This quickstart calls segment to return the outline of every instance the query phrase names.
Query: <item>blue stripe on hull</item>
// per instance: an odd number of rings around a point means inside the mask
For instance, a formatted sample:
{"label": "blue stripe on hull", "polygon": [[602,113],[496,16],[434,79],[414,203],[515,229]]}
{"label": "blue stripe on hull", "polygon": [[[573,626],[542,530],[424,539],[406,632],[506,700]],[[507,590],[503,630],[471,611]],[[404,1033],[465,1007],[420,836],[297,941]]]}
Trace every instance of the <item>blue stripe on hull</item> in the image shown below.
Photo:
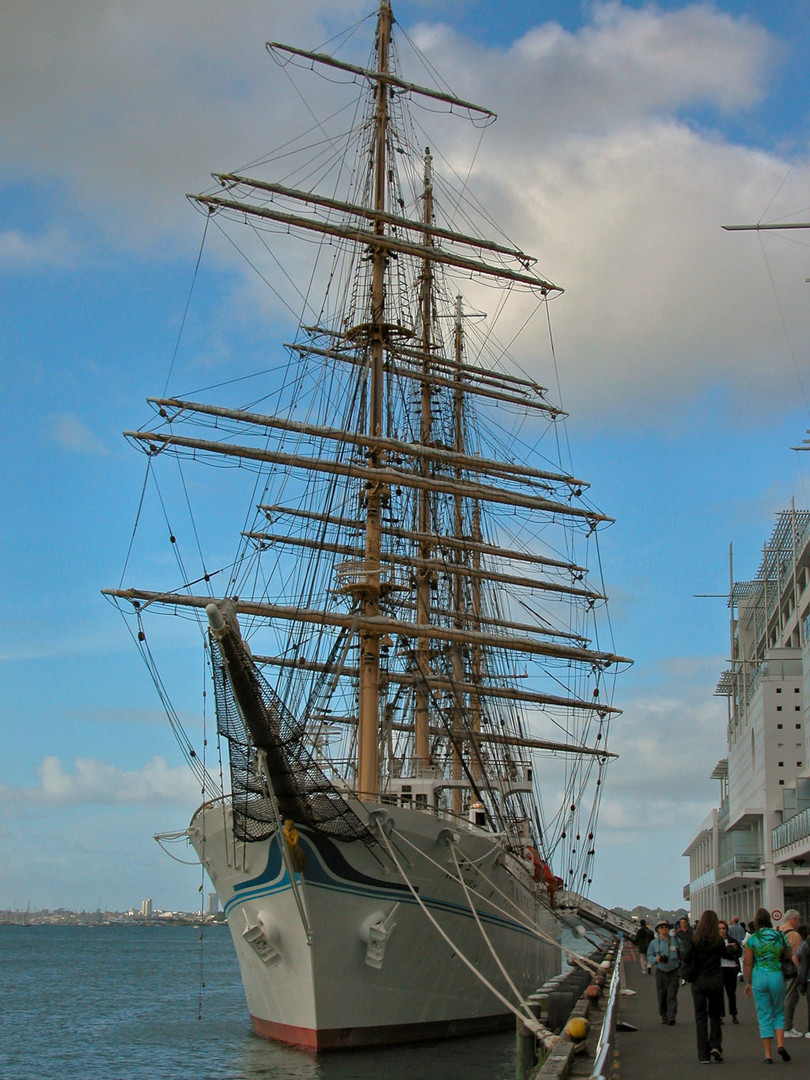
{"label": "blue stripe on hull", "polygon": [[[301,834],[299,840],[309,859],[304,878],[307,887],[386,902],[394,901],[417,904],[408,886],[379,881],[355,870],[334,847],[331,841]],[[271,838],[267,864],[261,874],[235,887],[235,895],[223,906],[226,915],[246,902],[288,891],[292,886],[281,855],[279,836]],[[432,897],[422,897],[425,906],[432,910],[472,918],[472,914],[468,906]],[[504,917],[479,911],[478,916],[482,923],[534,937],[533,932],[520,924]],[[330,868],[338,866],[343,873],[338,877]],[[323,859],[324,848],[329,852],[330,859]]]}

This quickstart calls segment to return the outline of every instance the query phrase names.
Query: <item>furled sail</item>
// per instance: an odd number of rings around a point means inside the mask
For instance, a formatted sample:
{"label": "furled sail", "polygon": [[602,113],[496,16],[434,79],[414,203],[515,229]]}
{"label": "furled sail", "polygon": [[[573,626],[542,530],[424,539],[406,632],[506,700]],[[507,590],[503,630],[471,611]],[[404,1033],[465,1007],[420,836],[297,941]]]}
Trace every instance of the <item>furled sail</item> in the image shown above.
{"label": "furled sail", "polygon": [[[248,842],[266,839],[276,832],[282,820],[291,819],[300,825],[342,840],[373,840],[370,833],[321,769],[307,748],[305,723],[295,719],[256,667],[242,640],[233,605],[225,604],[218,607],[212,603],[208,609],[218,731],[229,742],[234,830],[235,838]],[[261,750],[261,762],[255,752]]]}

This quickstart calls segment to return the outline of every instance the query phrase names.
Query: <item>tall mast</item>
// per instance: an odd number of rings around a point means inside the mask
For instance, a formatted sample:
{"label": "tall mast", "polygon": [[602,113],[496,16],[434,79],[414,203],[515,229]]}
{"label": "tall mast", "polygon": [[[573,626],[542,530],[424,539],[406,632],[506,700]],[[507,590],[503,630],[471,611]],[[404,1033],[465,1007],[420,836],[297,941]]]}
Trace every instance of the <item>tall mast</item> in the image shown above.
{"label": "tall mast", "polygon": [[[379,724],[380,633],[365,629],[360,635],[360,666],[358,726],[358,758],[357,785],[360,798],[367,800],[376,797],[379,784],[378,728]],[[370,340],[371,380],[368,418],[368,433],[376,437],[383,433],[383,369],[386,248],[376,245],[371,250],[372,270]],[[366,618],[380,615],[381,511],[388,490],[382,482],[371,480],[366,489],[365,569],[362,608]],[[376,84],[376,106],[374,126],[374,157],[373,188],[374,210],[380,216],[386,211],[388,108],[389,86],[383,77]],[[388,0],[381,0],[377,31],[378,75],[388,74],[392,13]],[[369,454],[370,467],[378,469],[383,461],[380,449],[372,447]],[[385,225],[379,216],[374,221],[374,237],[385,235]]]}
{"label": "tall mast", "polygon": [[[426,258],[423,263],[421,287],[422,353],[422,369],[424,377],[422,382],[420,412],[420,440],[423,446],[429,446],[432,437],[431,372],[433,272],[431,260]],[[417,652],[418,681],[415,689],[414,734],[414,771],[418,775],[420,768],[429,762],[429,693],[425,679],[430,669],[430,642],[424,640],[419,642]],[[430,584],[432,572],[428,566],[432,553],[432,546],[428,538],[431,531],[431,503],[429,490],[422,488],[418,494],[418,528],[424,539],[419,544],[419,556],[423,564],[416,574],[417,622],[427,624],[430,620]],[[431,244],[429,230],[433,215],[432,160],[429,150],[426,150],[424,168],[424,209],[425,235],[423,241],[426,247]],[[430,472],[430,462],[424,458],[421,463],[422,475],[427,478]]]}
{"label": "tall mast", "polygon": [[[461,780],[463,772],[461,754],[462,741],[465,727],[461,714],[464,708],[464,697],[459,689],[454,695],[453,717],[454,721],[454,733],[452,755],[452,779]],[[462,378],[459,374],[459,385],[453,396],[454,449],[458,452],[464,450],[463,403]],[[465,626],[464,612],[463,583],[461,575],[457,574],[454,579],[453,594],[454,624],[458,630]],[[463,351],[462,302],[460,295],[456,299],[456,312],[454,332],[454,349],[457,366],[461,363]],[[452,666],[454,683],[460,687],[464,681],[463,649],[461,642],[457,641],[452,645]],[[464,504],[460,494],[456,494],[453,499],[454,509],[454,535],[457,540],[462,540],[464,535]],[[453,814],[460,815],[462,811],[462,790],[454,786],[452,793]],[[455,551],[455,561],[460,564],[465,555],[460,548]],[[462,473],[458,465],[456,469],[457,479]]]}
{"label": "tall mast", "polygon": [[[471,580],[472,620],[467,622],[476,631],[480,630],[482,622],[481,572],[482,568],[481,549],[483,543],[480,500],[472,500],[472,518],[471,523],[472,543],[467,542],[471,552],[473,574]],[[469,697],[470,728],[475,736],[480,734],[482,727],[482,713],[480,688],[486,668],[486,659],[481,645],[470,643],[470,681],[474,687]],[[458,367],[458,379],[462,379],[464,337],[463,324],[462,297],[458,295],[456,313],[456,359]],[[471,761],[471,774],[477,782],[481,776],[480,756],[476,752]],[[463,423],[463,396],[459,394],[459,423]]]}

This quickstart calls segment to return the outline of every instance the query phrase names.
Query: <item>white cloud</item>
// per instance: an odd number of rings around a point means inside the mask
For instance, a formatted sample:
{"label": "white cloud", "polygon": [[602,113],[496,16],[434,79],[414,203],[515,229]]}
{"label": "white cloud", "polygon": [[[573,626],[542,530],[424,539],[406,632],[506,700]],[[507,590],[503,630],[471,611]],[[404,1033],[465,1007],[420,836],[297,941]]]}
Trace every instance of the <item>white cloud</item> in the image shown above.
{"label": "white cloud", "polygon": [[43,269],[49,267],[63,268],[71,265],[76,261],[78,254],[78,246],[73,240],[66,229],[56,226],[43,234],[30,234],[17,230],[8,230],[0,232],[0,271],[4,269],[13,272]]}
{"label": "white cloud", "polygon": [[[709,778],[717,761],[727,754],[725,701],[713,695],[716,678],[722,669],[721,658],[673,658],[652,672],[638,673],[635,690],[622,697],[623,714],[612,722],[610,749],[620,755],[608,768],[599,817],[595,878],[599,883],[599,902],[633,907],[638,903],[681,905],[683,885],[689,880],[689,861],[680,856],[710,810],[719,804],[719,785]],[[656,687],[651,692],[640,685],[643,680]]]}
{"label": "white cloud", "polygon": [[637,10],[625,7],[616,2],[593,5],[593,24],[577,35],[562,33],[554,24],[529,31],[511,51],[550,76],[578,70],[580,86],[588,103],[601,100],[614,116],[642,113],[652,108],[678,107],[690,101],[710,102],[727,109],[749,104],[762,95],[762,77],[770,48],[767,33],[747,20],[730,17],[707,5],[689,5],[679,10],[665,12],[651,5]]}
{"label": "white cloud", "polygon": [[56,806],[73,807],[84,805],[132,805],[174,803],[192,805],[200,798],[200,786],[186,767],[170,767],[162,756],[154,756],[141,769],[128,771],[97,759],[79,758],[74,760],[72,770],[66,767],[57,756],[46,756],[38,767],[39,785],[32,788],[6,786],[0,787],[0,798],[9,802],[52,807]]}
{"label": "white cloud", "polygon": [[[805,251],[797,244],[766,267],[761,245],[752,235],[723,233],[721,224],[756,220],[790,172],[771,218],[803,206],[810,178],[807,159],[793,161],[731,142],[708,124],[741,113],[763,97],[784,48],[761,27],[701,4],[666,13],[652,5],[638,10],[611,3],[593,6],[593,23],[574,34],[550,23],[530,31],[508,50],[474,50],[446,28],[420,28],[415,37],[462,95],[496,106],[500,116],[477,150],[471,186],[510,235],[539,257],[539,271],[567,290],[551,308],[566,407],[610,423],[659,421],[663,399],[676,406],[718,384],[733,385],[739,398],[777,412],[796,397],[796,373],[781,326],[806,326]],[[458,125],[449,131],[457,143],[450,156],[460,171],[479,136]],[[524,367],[539,371],[540,326],[524,342]],[[501,335],[505,340],[524,320],[529,304],[520,306]],[[810,340],[797,336],[792,351],[802,355]]]}
{"label": "white cloud", "polygon": [[[714,696],[714,682],[708,684],[689,672],[692,665],[685,663],[679,673],[677,665],[659,669],[660,684],[653,693],[634,692],[622,698],[623,714],[612,723],[610,749],[619,753],[620,759],[611,766],[603,808],[609,814],[611,805],[633,805],[644,799],[666,803],[686,801],[711,804],[719,792],[708,778],[716,763],[727,752],[725,700]],[[723,668],[717,660],[715,682]],[[616,819],[623,817],[623,810],[616,809]]]}
{"label": "white cloud", "polygon": [[80,418],[70,413],[64,413],[52,417],[50,422],[52,438],[64,449],[84,455],[95,456],[104,455],[108,453],[107,449],[91,430]]}
{"label": "white cloud", "polygon": [[[591,23],[573,34],[552,23],[535,27],[507,49],[471,44],[440,24],[414,28],[413,37],[458,94],[497,108],[501,117],[478,148],[470,185],[510,234],[540,257],[539,270],[567,290],[552,309],[566,406],[606,418],[648,421],[664,398],[674,405],[732,378],[740,398],[760,403],[767,386],[769,407],[778,410],[796,397],[796,369],[783,344],[782,323],[797,325],[807,305],[800,251],[781,260],[774,282],[782,310],[777,314],[759,245],[751,237],[721,233],[720,224],[758,217],[789,169],[781,157],[734,144],[684,118],[698,107],[711,117],[738,114],[763,97],[783,47],[760,26],[707,5],[688,5],[677,11],[594,4]],[[4,100],[4,136],[0,159],[8,178],[56,180],[69,191],[69,207],[116,242],[139,250],[167,241],[190,250],[199,243],[200,223],[182,202],[182,192],[206,188],[211,169],[235,167],[265,151],[265,131],[277,146],[291,133],[330,113],[345,92],[307,72],[279,73],[262,46],[269,35],[314,46],[361,8],[358,4],[245,5],[135,0],[124,7],[102,0],[71,7],[44,1],[35,5],[18,2],[0,8],[0,32],[16,46],[0,73],[0,100]],[[458,119],[443,124],[448,159],[465,173],[480,133]],[[773,213],[799,206],[810,183],[810,166],[799,159]],[[211,229],[210,254],[232,266],[235,254]],[[540,326],[526,337],[524,365],[537,368]],[[403,57],[417,81],[426,79],[403,42]],[[518,308],[501,334],[507,340],[526,314]],[[245,291],[244,311],[254,318],[253,283]],[[810,348],[810,339],[792,342],[797,356]],[[431,117],[416,109],[419,124]]]}
{"label": "white cloud", "polygon": [[263,45],[276,34],[301,41],[326,39],[334,22],[345,27],[360,6],[351,0],[289,4],[274,0],[259,4],[223,4],[214,0],[176,0],[170,6],[156,0],[133,0],[124,6],[114,0],[88,0],[77,6],[49,0],[32,5],[24,0],[11,0],[0,7],[0,35],[14,44],[0,71],[0,99],[3,103],[3,143],[0,154],[7,178],[54,180],[69,187],[73,199],[109,237],[141,250],[169,237],[172,241],[193,235],[194,222],[182,204],[183,192],[209,186],[211,169],[250,160],[265,148],[263,133],[273,129],[273,120],[286,118],[270,88],[272,65]]}
{"label": "white cloud", "polygon": [[[521,206],[539,239],[545,232],[543,264],[552,266],[568,293],[553,306],[567,398],[578,411],[613,408],[640,416],[664,397],[673,405],[705,392],[712,384],[731,376],[742,395],[777,413],[797,395],[795,367],[781,331],[781,318],[767,283],[770,274],[787,324],[804,327],[799,259],[787,258],[767,268],[758,242],[746,234],[723,233],[720,224],[751,220],[780,181],[786,165],[759,153],[706,140],[682,125],[651,122],[607,139],[571,138],[551,156],[537,156],[523,172],[512,173],[512,205]],[[810,169],[799,167],[794,179],[810,186]],[[801,352],[807,342],[798,335],[793,348]],[[563,224],[558,232],[542,223],[556,220]],[[750,180],[744,187],[738,179],[742,174]]]}

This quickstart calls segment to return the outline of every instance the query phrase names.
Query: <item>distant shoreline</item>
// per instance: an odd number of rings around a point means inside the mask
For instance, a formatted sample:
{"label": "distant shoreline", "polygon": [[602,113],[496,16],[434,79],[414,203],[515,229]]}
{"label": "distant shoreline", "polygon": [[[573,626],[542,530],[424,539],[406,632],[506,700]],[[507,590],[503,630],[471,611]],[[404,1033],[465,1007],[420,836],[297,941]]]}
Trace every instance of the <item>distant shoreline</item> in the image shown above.
{"label": "distant shoreline", "polygon": [[157,916],[132,916],[125,913],[80,913],[64,911],[28,912],[6,911],[0,913],[0,929],[6,926],[28,926],[32,927],[49,926],[73,927],[78,926],[95,927],[108,926],[148,927],[185,926],[227,926],[224,914],[206,915],[187,913],[169,913]]}

